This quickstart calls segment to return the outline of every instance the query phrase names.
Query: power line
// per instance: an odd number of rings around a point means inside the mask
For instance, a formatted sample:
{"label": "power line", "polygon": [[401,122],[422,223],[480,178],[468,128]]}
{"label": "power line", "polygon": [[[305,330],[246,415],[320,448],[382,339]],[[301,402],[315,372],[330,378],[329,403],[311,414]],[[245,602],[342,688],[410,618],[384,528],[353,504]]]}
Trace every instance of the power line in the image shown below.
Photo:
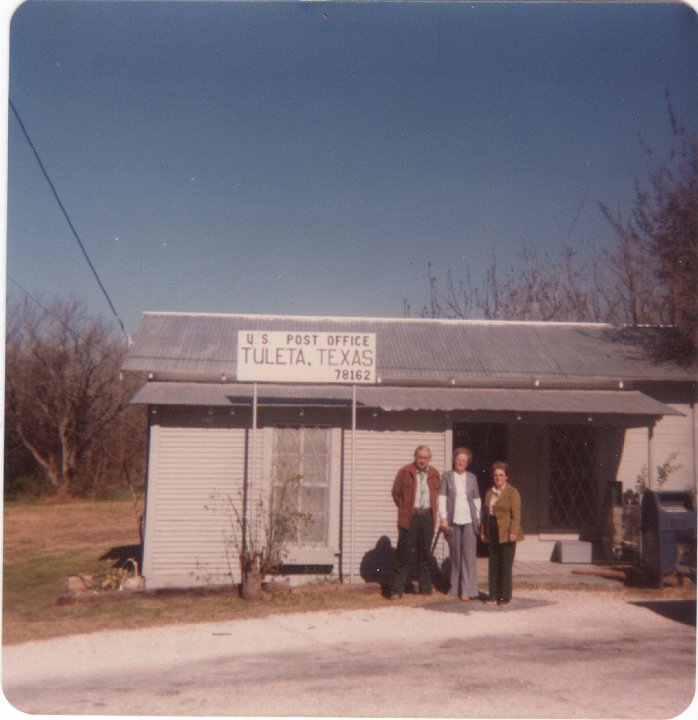
{"label": "power line", "polygon": [[82,253],[110,307],[112,312],[117,320],[121,329],[127,338],[130,345],[131,340],[120,317],[87,252],[79,236],[67,211],[64,206],[52,181],[49,176],[16,108],[9,97],[9,104],[23,133],[54,196],[58,205],[62,212]]}
{"label": "power line", "polygon": [[58,315],[52,310],[40,301],[27,290],[8,273],[6,278],[21,291],[30,300],[41,308],[48,315],[52,318],[77,340],[84,340],[85,338],[75,331]]}

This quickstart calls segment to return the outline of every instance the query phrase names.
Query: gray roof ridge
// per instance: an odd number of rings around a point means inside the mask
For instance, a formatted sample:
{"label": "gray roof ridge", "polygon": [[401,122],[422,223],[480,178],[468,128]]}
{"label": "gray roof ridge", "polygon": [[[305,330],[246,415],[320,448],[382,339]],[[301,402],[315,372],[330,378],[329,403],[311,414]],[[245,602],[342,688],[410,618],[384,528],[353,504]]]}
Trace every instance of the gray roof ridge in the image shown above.
{"label": "gray roof ridge", "polygon": [[544,327],[562,326],[573,327],[622,328],[633,326],[622,325],[618,326],[602,322],[595,322],[528,320],[511,320],[447,318],[415,318],[372,316],[293,315],[275,314],[240,313],[171,311],[142,311],[142,317],[191,317],[238,318],[268,320],[276,320],[350,322],[362,321],[373,322],[410,323],[435,323],[452,325],[456,324],[490,326],[509,326],[516,325],[521,326]]}

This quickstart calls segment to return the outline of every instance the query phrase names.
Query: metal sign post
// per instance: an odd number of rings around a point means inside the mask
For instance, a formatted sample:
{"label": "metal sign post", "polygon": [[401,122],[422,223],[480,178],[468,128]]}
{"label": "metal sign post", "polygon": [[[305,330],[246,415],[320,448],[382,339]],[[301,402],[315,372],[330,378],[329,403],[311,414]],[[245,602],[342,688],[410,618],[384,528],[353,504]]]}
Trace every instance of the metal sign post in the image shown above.
{"label": "metal sign post", "polygon": [[352,428],[351,451],[350,484],[350,583],[353,583],[354,577],[354,527],[355,505],[354,501],[355,497],[355,459],[356,437],[356,385],[352,385]]}
{"label": "metal sign post", "polygon": [[271,383],[352,384],[352,412],[351,429],[349,550],[350,582],[354,580],[354,534],[357,406],[356,389],[357,384],[373,384],[377,383],[376,366],[376,334],[359,332],[291,331],[239,330],[237,337],[237,382],[253,382],[251,457],[250,468],[251,476],[248,486],[251,494],[250,533],[257,548],[258,523],[256,478],[258,404],[258,382]]}
{"label": "metal sign post", "polygon": [[256,459],[257,421],[258,399],[258,387],[256,381],[253,385],[252,427],[251,450],[252,455],[251,460],[251,475],[250,490],[251,494],[250,503],[250,535],[252,539],[253,548],[258,548],[258,539],[257,535],[258,527],[256,492]]}

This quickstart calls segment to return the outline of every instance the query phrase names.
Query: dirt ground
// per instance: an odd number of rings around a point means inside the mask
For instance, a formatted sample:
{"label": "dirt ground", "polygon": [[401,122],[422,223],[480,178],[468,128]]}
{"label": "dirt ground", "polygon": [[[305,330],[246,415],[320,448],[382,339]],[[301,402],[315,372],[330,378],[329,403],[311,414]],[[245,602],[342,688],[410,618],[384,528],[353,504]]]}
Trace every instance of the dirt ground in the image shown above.
{"label": "dirt ground", "polygon": [[3,688],[12,705],[27,713],[73,714],[446,717],[671,718],[687,710],[695,692],[695,600],[634,600],[614,591],[537,590],[520,591],[507,609],[439,597],[423,607],[387,602],[379,608],[280,615],[254,619],[171,626],[134,631],[103,632],[5,647],[3,654]]}

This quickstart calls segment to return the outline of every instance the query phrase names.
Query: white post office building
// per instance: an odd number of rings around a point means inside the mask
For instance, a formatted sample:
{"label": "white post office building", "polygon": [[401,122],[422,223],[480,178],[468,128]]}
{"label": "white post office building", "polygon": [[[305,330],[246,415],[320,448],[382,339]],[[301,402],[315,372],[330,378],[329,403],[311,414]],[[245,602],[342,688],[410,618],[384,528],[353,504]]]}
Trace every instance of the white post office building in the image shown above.
{"label": "white post office building", "polygon": [[[302,478],[294,500],[299,511],[312,514],[309,526],[300,528],[285,563],[294,571],[334,575],[345,582],[384,579],[390,568],[397,540],[396,513],[390,491],[397,468],[412,460],[416,445],[427,444],[433,450],[432,464],[442,471],[450,467],[452,449],[463,444],[471,449],[482,492],[489,486],[488,467],[497,459],[510,463],[510,480],[522,493],[525,540],[516,551],[519,559],[549,560],[555,540],[564,537],[600,542],[601,520],[610,485],[621,481],[624,490],[634,488],[637,476],[671,458],[672,471],[664,488],[695,491],[697,431],[695,369],[653,359],[646,340],[663,329],[620,328],[599,324],[276,316],[145,312],[122,369],[145,381],[132,401],[149,407],[149,450],[142,572],[148,589],[239,582],[239,520],[279,481],[279,468],[290,469]],[[656,483],[656,474],[649,472],[648,484]]]}

